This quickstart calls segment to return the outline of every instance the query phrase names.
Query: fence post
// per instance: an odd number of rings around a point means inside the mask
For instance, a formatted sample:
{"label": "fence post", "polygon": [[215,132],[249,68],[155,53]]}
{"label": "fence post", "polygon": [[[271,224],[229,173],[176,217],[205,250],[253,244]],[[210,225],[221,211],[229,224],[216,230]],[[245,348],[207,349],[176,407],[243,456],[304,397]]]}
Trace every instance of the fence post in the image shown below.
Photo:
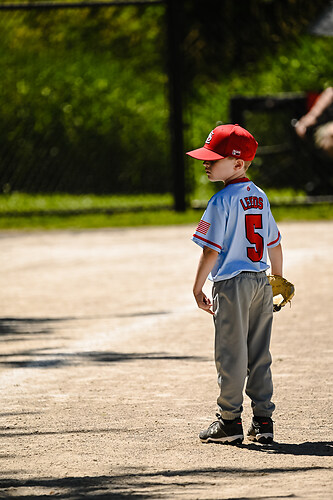
{"label": "fence post", "polygon": [[170,126],[171,148],[171,159],[173,166],[174,197],[175,207],[176,211],[186,211],[185,182],[185,162],[183,132],[182,92],[183,59],[181,34],[182,30],[181,16],[182,2],[175,0],[167,0],[166,14],[167,20],[168,58],[169,99],[170,109]]}

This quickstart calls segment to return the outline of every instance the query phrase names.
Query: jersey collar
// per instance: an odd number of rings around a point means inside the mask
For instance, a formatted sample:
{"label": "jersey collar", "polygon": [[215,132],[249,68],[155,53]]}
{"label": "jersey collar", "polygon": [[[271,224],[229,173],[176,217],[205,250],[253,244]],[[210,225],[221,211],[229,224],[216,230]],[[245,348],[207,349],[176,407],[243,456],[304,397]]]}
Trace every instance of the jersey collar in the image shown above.
{"label": "jersey collar", "polygon": [[241,177],[243,178],[239,178],[232,180],[226,184],[226,186],[230,184],[234,184],[239,183],[248,182],[251,180],[246,177]]}

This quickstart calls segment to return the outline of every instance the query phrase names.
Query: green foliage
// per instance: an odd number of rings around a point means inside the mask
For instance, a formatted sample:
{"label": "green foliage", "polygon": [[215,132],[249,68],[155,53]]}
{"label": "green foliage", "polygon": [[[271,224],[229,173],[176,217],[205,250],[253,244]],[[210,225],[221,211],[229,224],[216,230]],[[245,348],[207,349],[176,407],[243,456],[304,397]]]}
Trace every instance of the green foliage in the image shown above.
{"label": "green foliage", "polygon": [[[230,123],[230,112],[229,107],[230,99],[235,96],[277,96],[292,92],[319,92],[333,83],[333,67],[331,63],[333,52],[333,38],[318,38],[304,34],[298,40],[283,44],[274,56],[267,54],[255,65],[251,64],[241,70],[233,71],[221,77],[219,81],[211,81],[205,84],[201,82],[197,83],[196,100],[191,103],[187,117],[189,124],[187,131],[187,150],[201,146],[210,130],[220,123]],[[264,162],[258,155],[248,172],[250,178],[264,187],[290,187],[303,190],[314,175],[307,162],[306,153],[299,143],[299,151],[294,158],[290,153],[273,156]],[[291,118],[298,118],[291,109],[286,113],[248,113],[246,125],[258,140],[259,145],[282,144],[290,140],[294,133],[291,126]],[[207,197],[215,192],[216,186],[211,184],[203,173],[202,164],[194,160],[188,160],[189,167],[194,173],[196,186],[206,186]]]}
{"label": "green foliage", "polygon": [[[164,42],[159,25],[163,8],[117,8],[91,9],[19,12],[0,20],[3,29],[0,44],[0,67],[7,67],[0,82],[1,105],[0,128],[2,139],[0,163],[7,179],[5,190],[17,189],[33,192],[53,190],[75,192],[102,192],[164,191],[170,188],[171,181],[168,164],[168,114],[165,91],[166,79],[161,51]],[[12,154],[8,166],[8,149]]]}
{"label": "green foliage", "polygon": [[257,64],[267,56],[272,57],[279,52],[282,46],[291,42],[297,42],[311,24],[327,5],[327,0],[318,0],[304,5],[304,0],[210,0],[208,4],[202,0],[184,0],[184,30],[183,35],[187,66],[185,71],[190,77],[190,82],[195,78],[204,81],[211,80],[218,82],[226,75],[233,71],[242,74],[243,70],[250,69],[256,70]]}
{"label": "green foliage", "polygon": [[[172,188],[168,118],[166,62],[165,9],[163,5],[141,6],[0,12],[0,66],[2,77],[0,81],[0,188],[5,192],[18,190],[30,192],[113,193],[170,192]],[[304,34],[307,26],[322,10],[327,1],[319,0],[304,7],[304,0],[213,0],[209,2],[186,0],[183,4],[184,89],[186,150],[199,146],[216,123],[230,121],[229,106],[230,98],[235,95],[261,95],[322,89],[332,82],[332,38],[319,38]],[[248,173],[265,187],[290,185],[295,189],[300,188],[285,175],[290,171],[290,157],[281,155],[264,169],[260,157]],[[283,126],[285,118],[247,115],[248,123],[261,144],[271,144],[273,135],[283,139],[288,130]],[[216,187],[207,182],[197,161],[191,162],[187,177],[189,194],[198,187],[208,198]]]}

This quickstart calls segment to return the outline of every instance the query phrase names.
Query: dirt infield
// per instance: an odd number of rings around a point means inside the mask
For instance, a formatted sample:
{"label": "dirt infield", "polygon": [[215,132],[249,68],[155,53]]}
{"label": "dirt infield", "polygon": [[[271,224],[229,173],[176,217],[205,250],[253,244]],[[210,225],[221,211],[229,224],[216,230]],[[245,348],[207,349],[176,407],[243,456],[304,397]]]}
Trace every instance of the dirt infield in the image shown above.
{"label": "dirt infield", "polygon": [[[216,408],[217,386],[213,355],[213,327],[211,317],[196,308],[191,294],[192,282],[200,249],[189,240],[193,229],[189,226],[72,232],[0,233],[1,252],[0,323],[1,357],[0,385],[1,395],[0,430],[0,498],[43,499],[53,495],[66,499],[97,498],[240,499],[244,500],[294,498],[333,499],[332,462],[333,449],[332,410],[332,368],[333,272],[331,264],[333,243],[333,222],[280,224],[285,255],[285,274],[297,287],[293,304],[275,315],[272,341],[276,443],[269,447],[252,444],[245,439],[242,446],[204,445],[199,442],[198,432],[213,420]],[[249,401],[245,399],[244,424],[246,429],[250,421]]]}

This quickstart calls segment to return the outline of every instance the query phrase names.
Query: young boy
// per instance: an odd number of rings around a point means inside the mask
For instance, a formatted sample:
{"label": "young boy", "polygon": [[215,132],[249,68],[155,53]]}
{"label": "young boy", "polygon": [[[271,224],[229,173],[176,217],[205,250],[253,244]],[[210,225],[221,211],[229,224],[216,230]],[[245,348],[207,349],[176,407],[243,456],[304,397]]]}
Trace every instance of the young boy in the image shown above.
{"label": "young boy", "polygon": [[[273,423],[271,417],[275,407],[271,399],[273,390],[270,365],[271,357],[269,348],[273,315],[273,293],[266,274],[268,267],[267,260],[267,250],[269,256],[272,274],[282,275],[282,260],[281,237],[271,212],[269,203],[265,193],[246,177],[246,171],[254,158],[258,144],[250,133],[238,125],[227,124],[216,127],[209,135],[203,147],[186,153],[191,157],[202,160],[208,179],[212,182],[222,181],[226,187],[211,198],[204,214],[193,236],[193,241],[203,248],[194,284],[193,291],[198,307],[213,315],[215,327],[215,358],[220,394],[217,400],[219,411],[216,415],[219,419],[198,435],[202,442],[220,442],[234,444],[241,443],[244,439],[241,416],[243,408],[243,388],[247,377],[245,392],[251,400],[253,415],[252,424],[247,435],[250,440],[268,444],[273,441]],[[212,303],[202,290],[208,276],[213,282]]]}

